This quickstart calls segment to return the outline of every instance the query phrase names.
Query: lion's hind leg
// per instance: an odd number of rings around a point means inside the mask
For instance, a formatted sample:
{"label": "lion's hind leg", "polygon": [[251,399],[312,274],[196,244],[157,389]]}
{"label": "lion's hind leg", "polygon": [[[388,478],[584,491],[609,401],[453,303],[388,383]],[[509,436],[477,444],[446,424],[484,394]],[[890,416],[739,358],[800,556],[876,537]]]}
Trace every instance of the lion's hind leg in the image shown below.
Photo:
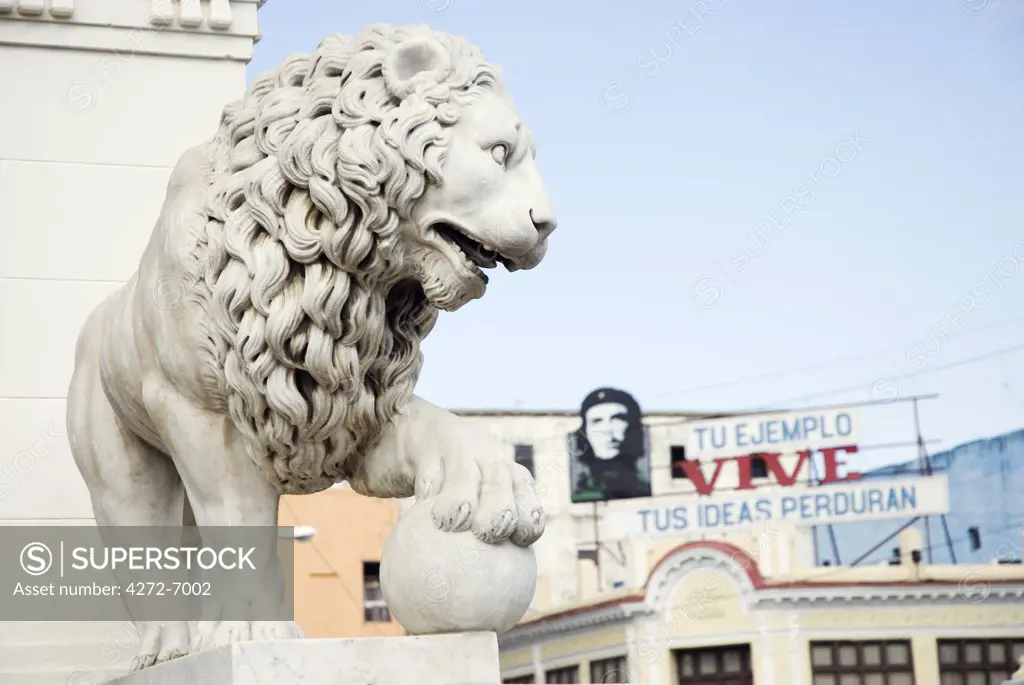
{"label": "lion's hind leg", "polygon": [[[90,493],[94,513],[98,526],[181,526],[183,511],[183,486],[171,460],[135,436],[122,425],[102,390],[97,361],[92,356],[99,346],[86,341],[80,349],[68,395],[68,434],[72,453]],[[132,672],[159,662],[187,654],[189,641],[188,624],[184,622],[135,622],[141,636],[140,648],[131,668]]]}

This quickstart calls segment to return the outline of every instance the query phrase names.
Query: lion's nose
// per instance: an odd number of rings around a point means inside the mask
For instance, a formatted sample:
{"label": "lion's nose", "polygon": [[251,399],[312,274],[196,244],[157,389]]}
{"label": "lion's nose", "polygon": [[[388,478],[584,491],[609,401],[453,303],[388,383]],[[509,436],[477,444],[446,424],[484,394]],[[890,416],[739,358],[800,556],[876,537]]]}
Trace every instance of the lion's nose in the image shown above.
{"label": "lion's nose", "polygon": [[536,209],[531,209],[529,215],[534,226],[543,239],[553,232],[557,226],[557,218],[552,209],[548,207],[540,210]]}

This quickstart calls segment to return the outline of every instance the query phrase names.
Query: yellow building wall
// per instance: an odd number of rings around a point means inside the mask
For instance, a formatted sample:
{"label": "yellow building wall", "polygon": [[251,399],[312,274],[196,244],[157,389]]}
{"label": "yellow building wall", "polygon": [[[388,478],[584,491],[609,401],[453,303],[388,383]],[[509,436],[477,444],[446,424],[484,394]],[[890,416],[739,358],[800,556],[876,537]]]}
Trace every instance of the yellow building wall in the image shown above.
{"label": "yellow building wall", "polygon": [[399,516],[399,501],[365,497],[347,489],[332,489],[309,495],[287,496],[281,498],[279,526],[309,525],[316,529],[316,534],[310,541],[295,543],[294,585],[295,619],[310,638],[388,636],[403,635],[405,630],[393,619],[389,622],[365,622],[363,604],[363,561],[379,562],[386,541]]}
{"label": "yellow building wall", "polygon": [[[663,620],[641,620],[614,629],[581,631],[538,639],[541,670],[579,664],[581,683],[589,683],[589,663],[595,653],[605,655],[628,654],[636,670],[636,681],[645,685],[678,685],[673,649],[744,644],[750,646],[755,683],[813,683],[810,659],[811,641],[848,640],[860,641],[910,639],[917,685],[939,685],[938,639],[991,639],[1024,637],[1024,604],[971,603],[962,599],[935,599],[933,604],[911,606],[894,601],[875,600],[872,606],[850,607],[837,601],[791,611],[785,604],[773,609],[746,609],[741,589],[727,573],[711,569],[699,569],[683,577],[671,593]],[[522,673],[533,663],[530,645],[502,653],[502,672]],[[871,587],[860,587],[862,594],[871,595]],[[631,629],[636,637],[632,647],[628,639]]]}

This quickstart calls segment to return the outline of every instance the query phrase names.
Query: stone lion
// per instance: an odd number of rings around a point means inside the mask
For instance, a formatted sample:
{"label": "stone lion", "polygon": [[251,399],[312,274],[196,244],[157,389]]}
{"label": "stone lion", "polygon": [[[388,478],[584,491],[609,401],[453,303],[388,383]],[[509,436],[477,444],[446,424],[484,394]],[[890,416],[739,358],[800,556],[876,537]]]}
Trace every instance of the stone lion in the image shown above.
{"label": "stone lion", "polygon": [[[96,519],[101,526],[181,526],[186,495],[198,526],[277,526],[279,495],[317,492],[345,480],[359,493],[376,497],[432,497],[434,522],[442,531],[472,530],[481,541],[531,546],[543,533],[544,519],[531,476],[497,439],[412,394],[422,363],[420,345],[442,310],[453,311],[485,293],[487,271],[500,263],[509,271],[534,268],[542,259],[557,218],[534,162],[534,139],[507,96],[499,70],[466,40],[424,27],[373,25],[354,37],[338,35],[325,39],[313,54],[295,55],[255,81],[242,99],[226,106],[214,139],[185,152],[173,171],[160,215],[135,275],[91,313],[79,337],[68,399],[68,431],[72,452],[91,494]],[[302,637],[295,623],[207,621],[195,624],[146,622],[134,670],[187,653],[240,640]]]}

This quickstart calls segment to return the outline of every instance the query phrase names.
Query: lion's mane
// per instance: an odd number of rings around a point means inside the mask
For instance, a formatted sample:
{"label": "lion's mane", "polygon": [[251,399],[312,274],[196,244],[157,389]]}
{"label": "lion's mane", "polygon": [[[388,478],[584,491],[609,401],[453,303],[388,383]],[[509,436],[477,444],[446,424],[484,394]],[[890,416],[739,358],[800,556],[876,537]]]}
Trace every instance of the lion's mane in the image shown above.
{"label": "lion's mane", "polygon": [[[313,55],[295,55],[255,81],[240,100],[226,106],[213,144],[215,163],[205,229],[199,237],[193,265],[197,301],[203,306],[209,392],[249,440],[254,458],[275,471],[286,492],[312,492],[351,475],[349,457],[364,454],[410,398],[422,364],[420,343],[438,317],[396,246],[403,240],[400,227],[430,183],[440,184],[450,130],[467,104],[486,91],[503,91],[498,71],[466,40],[418,26],[396,28],[377,24],[352,37],[337,35],[324,39]],[[400,101],[384,87],[385,55],[402,40],[430,35],[450,52],[452,70],[441,83],[420,86]]]}

